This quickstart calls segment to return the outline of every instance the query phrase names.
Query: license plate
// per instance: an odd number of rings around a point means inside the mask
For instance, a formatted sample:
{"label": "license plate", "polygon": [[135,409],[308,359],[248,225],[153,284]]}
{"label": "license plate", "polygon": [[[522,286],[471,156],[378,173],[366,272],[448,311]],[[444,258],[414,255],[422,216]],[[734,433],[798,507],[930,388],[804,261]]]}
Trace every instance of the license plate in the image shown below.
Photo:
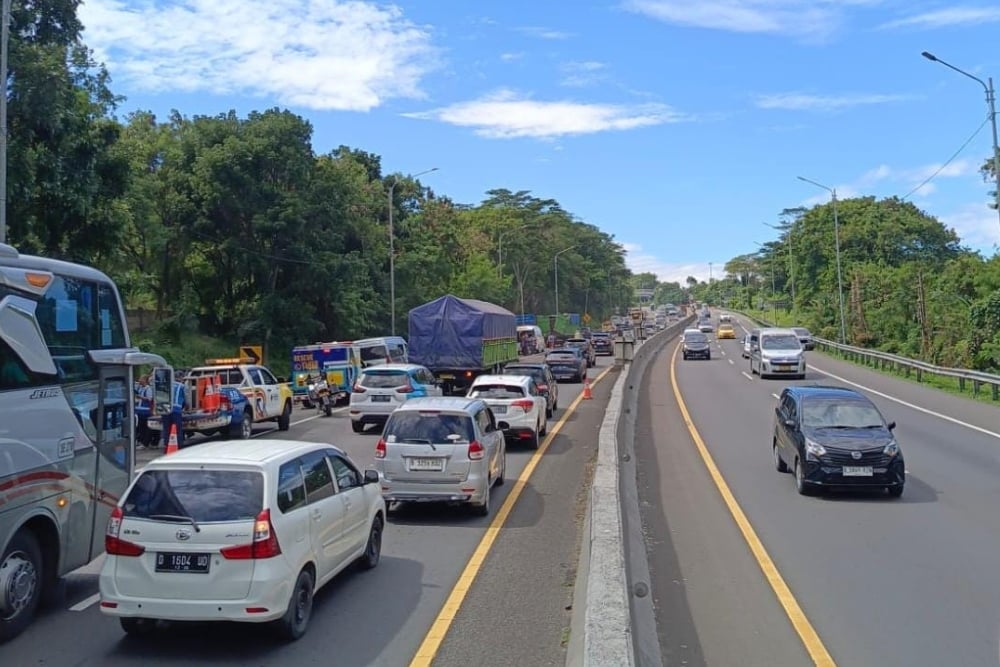
{"label": "license plate", "polygon": [[372,395],[372,402],[389,402],[391,397],[387,395]]}
{"label": "license plate", "polygon": [[873,476],[873,467],[855,466],[845,466],[843,469],[843,476],[862,477],[869,477]]}
{"label": "license plate", "polygon": [[412,458],[410,461],[410,470],[415,471],[440,471],[444,468],[442,459],[432,458]]}
{"label": "license plate", "polygon": [[491,408],[494,414],[505,414],[507,411],[507,407],[505,406],[491,406]]}
{"label": "license plate", "polygon": [[202,553],[190,553],[158,552],[156,555],[155,572],[162,572],[208,573],[210,560],[210,555]]}

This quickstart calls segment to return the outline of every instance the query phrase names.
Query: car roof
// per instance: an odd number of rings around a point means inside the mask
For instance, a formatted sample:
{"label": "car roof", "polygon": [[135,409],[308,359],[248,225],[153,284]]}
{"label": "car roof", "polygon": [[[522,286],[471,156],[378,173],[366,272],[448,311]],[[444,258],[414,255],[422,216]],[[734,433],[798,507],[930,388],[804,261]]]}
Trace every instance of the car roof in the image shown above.
{"label": "car roof", "polygon": [[485,374],[477,377],[473,381],[472,386],[480,384],[493,383],[528,384],[532,381],[526,376],[511,374]]}
{"label": "car roof", "polygon": [[145,469],[169,468],[179,464],[185,467],[196,465],[238,464],[260,465],[273,461],[300,455],[316,449],[333,449],[342,455],[347,456],[341,448],[326,442],[289,440],[283,439],[253,439],[243,440],[212,441],[181,449],[170,455],[157,458],[146,465]]}
{"label": "car roof", "polygon": [[872,402],[865,394],[852,388],[832,385],[797,385],[787,387],[786,391],[798,399],[809,398],[841,399],[850,400],[861,400],[870,403]]}
{"label": "car roof", "polygon": [[384,371],[409,371],[418,370],[424,368],[423,366],[417,364],[405,363],[388,363],[369,367],[364,369],[362,373]]}
{"label": "car roof", "polygon": [[789,335],[797,337],[796,332],[790,328],[767,327],[769,328],[763,328],[759,331],[761,335]]}
{"label": "car roof", "polygon": [[[509,369],[516,370],[522,369],[545,370],[549,367],[543,363],[519,362],[512,362],[504,366],[505,370]],[[513,375],[517,375],[515,372]]]}
{"label": "car roof", "polygon": [[418,397],[407,400],[394,410],[394,413],[409,411],[417,411],[434,410],[464,412],[473,412],[478,405],[484,404],[481,399],[475,399],[464,397]]}

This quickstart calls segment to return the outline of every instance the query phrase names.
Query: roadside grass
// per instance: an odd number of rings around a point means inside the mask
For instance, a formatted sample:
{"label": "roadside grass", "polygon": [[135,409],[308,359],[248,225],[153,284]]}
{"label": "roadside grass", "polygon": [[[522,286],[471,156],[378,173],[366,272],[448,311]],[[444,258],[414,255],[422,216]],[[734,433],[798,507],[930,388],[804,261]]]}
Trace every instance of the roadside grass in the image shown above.
{"label": "roadside grass", "polygon": [[183,333],[179,340],[173,341],[154,332],[142,332],[133,334],[133,344],[144,352],[151,352],[159,355],[176,368],[187,368],[204,365],[206,360],[212,358],[229,358],[237,356],[238,346],[235,342],[194,333]]}
{"label": "roadside grass", "polygon": [[[987,384],[980,384],[977,388],[974,382],[968,380],[963,383],[957,378],[923,373],[918,381],[915,369],[897,368],[894,364],[877,359],[869,359],[863,356],[856,357],[836,349],[817,349],[813,352],[870,369],[902,380],[943,391],[950,394],[964,397],[982,403],[1000,406],[1000,400],[993,398],[993,387]],[[753,311],[733,310],[749,317],[760,324],[771,324],[773,316],[771,311]],[[795,326],[794,315],[778,310],[777,326]]]}

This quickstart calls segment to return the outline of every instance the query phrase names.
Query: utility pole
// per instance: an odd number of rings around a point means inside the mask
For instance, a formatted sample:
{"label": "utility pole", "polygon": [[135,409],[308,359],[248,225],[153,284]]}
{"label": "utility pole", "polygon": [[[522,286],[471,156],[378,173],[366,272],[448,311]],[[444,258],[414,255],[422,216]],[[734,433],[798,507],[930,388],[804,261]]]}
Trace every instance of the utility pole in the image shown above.
{"label": "utility pole", "polygon": [[0,28],[0,70],[3,76],[3,84],[2,97],[0,97],[0,243],[6,243],[7,235],[7,156],[8,140],[7,117],[7,88],[9,77],[8,48],[11,13],[11,0],[2,0],[2,28]]}
{"label": "utility pole", "polygon": [[[390,299],[391,321],[391,335],[396,336],[396,310],[395,287],[395,263],[393,214],[394,206],[394,190],[399,181],[398,177],[394,177],[388,191],[388,209],[389,256],[390,272]],[[425,174],[437,171],[439,167],[434,167],[411,176],[414,179]]]}

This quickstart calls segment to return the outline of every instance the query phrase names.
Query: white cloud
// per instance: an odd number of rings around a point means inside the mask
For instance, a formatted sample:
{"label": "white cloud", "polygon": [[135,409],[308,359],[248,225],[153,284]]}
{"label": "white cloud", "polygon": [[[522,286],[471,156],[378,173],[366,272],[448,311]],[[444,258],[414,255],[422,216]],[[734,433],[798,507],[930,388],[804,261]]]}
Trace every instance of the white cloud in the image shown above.
{"label": "white cloud", "polygon": [[979,25],[990,23],[1000,22],[1000,7],[954,7],[922,13],[883,24],[880,28],[891,28],[910,27],[930,29],[963,25]]}
{"label": "white cloud", "polygon": [[796,111],[838,111],[857,106],[882,104],[907,100],[912,98],[906,95],[892,94],[850,94],[835,96],[824,96],[790,92],[764,95],[757,96],[755,103],[757,107],[764,109],[776,109]]}
{"label": "white cloud", "polygon": [[954,229],[961,239],[962,244],[991,255],[1000,243],[1000,222],[997,211],[988,208],[985,202],[964,205],[948,214],[937,216],[944,224]]}
{"label": "white cloud", "polygon": [[521,59],[525,54],[522,52],[509,52],[501,54],[500,59],[505,62],[509,62]]}
{"label": "white cloud", "polygon": [[626,266],[634,273],[654,273],[660,282],[676,282],[685,287],[688,276],[693,276],[700,281],[707,282],[711,276],[717,279],[724,277],[725,273],[723,266],[724,262],[714,263],[710,268],[709,263],[672,263],[664,262],[658,258],[645,252],[641,245],[630,243],[621,243],[626,252]]}
{"label": "white cloud", "polygon": [[743,33],[785,34],[808,38],[825,38],[837,30],[845,20],[847,7],[879,4],[879,0],[624,0],[624,9],[670,24]]}
{"label": "white cloud", "polygon": [[289,105],[321,110],[369,111],[392,98],[421,98],[420,80],[436,66],[436,54],[428,30],[407,20],[400,9],[358,0],[153,0],[133,4],[122,0],[85,0],[78,12],[86,28],[84,38],[99,60],[105,62],[118,79],[126,80],[135,88],[148,91],[223,94],[237,93],[276,100]]}
{"label": "white cloud", "polygon": [[[912,168],[897,169],[883,164],[867,171],[853,181],[835,186],[839,200],[867,196],[928,196],[937,191],[937,179],[960,178],[976,175],[978,167],[974,160],[958,159],[947,164],[935,163]],[[822,192],[803,201],[803,206],[812,206],[829,202],[830,194]]]}
{"label": "white cloud", "polygon": [[521,33],[542,39],[553,40],[564,40],[573,37],[571,33],[535,26],[527,26],[516,29]]}
{"label": "white cloud", "polygon": [[654,104],[627,106],[567,101],[536,101],[506,89],[481,98],[427,111],[402,114],[407,117],[436,120],[458,126],[475,128],[475,133],[486,138],[505,139],[526,137],[543,138],[627,130],[667,123],[680,122],[691,119],[666,105]]}
{"label": "white cloud", "polygon": [[560,68],[564,75],[560,85],[570,87],[584,87],[595,84],[607,79],[607,65],[603,63],[595,61],[582,61],[580,62],[571,62],[563,63]]}

